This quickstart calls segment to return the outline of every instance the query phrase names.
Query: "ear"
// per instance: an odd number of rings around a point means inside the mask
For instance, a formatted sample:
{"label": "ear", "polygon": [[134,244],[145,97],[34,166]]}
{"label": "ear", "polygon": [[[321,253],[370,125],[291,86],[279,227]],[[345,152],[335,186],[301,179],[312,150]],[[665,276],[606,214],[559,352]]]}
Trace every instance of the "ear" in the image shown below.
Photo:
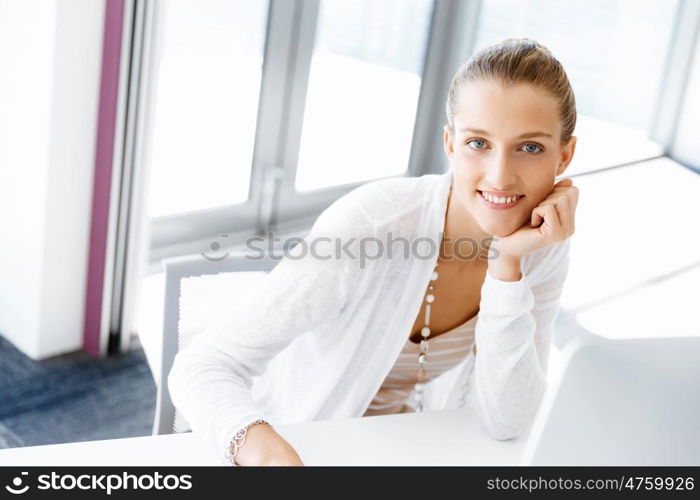
{"label": "ear", "polygon": [[449,125],[444,125],[444,135],[443,139],[444,143],[444,149],[448,159],[452,159],[453,153],[454,155],[453,139],[450,132]]}
{"label": "ear", "polygon": [[575,150],[577,140],[577,136],[571,136],[569,140],[566,144],[562,146],[561,153],[560,163],[557,168],[556,177],[560,176],[568,167],[572,160]]}

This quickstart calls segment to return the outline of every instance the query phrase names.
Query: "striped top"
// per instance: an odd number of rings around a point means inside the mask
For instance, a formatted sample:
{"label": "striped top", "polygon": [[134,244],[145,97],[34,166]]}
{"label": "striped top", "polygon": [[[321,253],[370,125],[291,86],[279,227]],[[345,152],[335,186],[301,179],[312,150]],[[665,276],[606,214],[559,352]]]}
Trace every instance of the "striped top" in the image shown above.
{"label": "striped top", "polygon": [[[418,357],[420,350],[420,344],[413,342],[408,338],[398,358],[372,401],[363,416],[370,416],[388,414],[413,412],[415,403],[411,397],[417,379]],[[474,349],[474,331],[478,314],[462,324],[429,340],[428,361],[425,366],[425,384],[441,374],[459,364]]]}

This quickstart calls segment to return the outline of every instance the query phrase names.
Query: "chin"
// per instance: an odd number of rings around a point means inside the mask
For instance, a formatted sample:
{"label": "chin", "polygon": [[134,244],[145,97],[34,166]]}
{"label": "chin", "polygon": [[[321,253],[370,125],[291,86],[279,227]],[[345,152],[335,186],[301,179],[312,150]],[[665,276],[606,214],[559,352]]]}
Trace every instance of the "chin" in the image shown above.
{"label": "chin", "polygon": [[518,230],[522,225],[514,224],[480,224],[481,228],[487,233],[492,236],[501,238],[506,237],[512,234]]}

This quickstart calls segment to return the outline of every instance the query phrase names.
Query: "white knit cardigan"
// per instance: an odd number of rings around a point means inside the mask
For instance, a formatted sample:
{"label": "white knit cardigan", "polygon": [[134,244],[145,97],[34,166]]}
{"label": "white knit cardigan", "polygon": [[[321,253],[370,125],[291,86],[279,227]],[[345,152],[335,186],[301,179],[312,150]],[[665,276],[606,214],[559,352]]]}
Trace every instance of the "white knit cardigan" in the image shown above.
{"label": "white knit cardigan", "polygon": [[[277,424],[362,416],[404,346],[423,301],[438,254],[453,171],[447,173],[383,179],[369,182],[344,195],[320,214],[307,236],[240,303],[234,303],[177,354],[167,380],[172,401],[211,451],[225,461],[225,451],[235,432],[260,417]],[[475,405],[484,430],[496,440],[517,437],[529,428],[544,393],[549,349],[564,282],[568,269],[570,238],[526,255],[521,261],[522,279],[511,282],[498,280],[486,273],[475,331],[476,355],[470,354],[462,363],[425,385],[424,410],[453,408],[471,362],[475,362],[472,376]],[[394,241],[404,237],[415,249],[404,254],[404,245],[394,242],[391,257],[387,250],[389,234]]]}

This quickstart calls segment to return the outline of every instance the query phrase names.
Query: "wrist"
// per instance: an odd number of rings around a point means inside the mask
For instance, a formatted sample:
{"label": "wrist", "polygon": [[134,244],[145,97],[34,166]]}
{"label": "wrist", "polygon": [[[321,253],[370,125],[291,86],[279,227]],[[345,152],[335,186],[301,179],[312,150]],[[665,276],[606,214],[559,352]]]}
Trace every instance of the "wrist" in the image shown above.
{"label": "wrist", "polygon": [[301,463],[299,456],[291,446],[272,426],[266,425],[255,425],[249,429],[249,436],[245,445],[239,451],[235,465],[252,466],[266,466],[287,465]]}
{"label": "wrist", "polygon": [[521,260],[519,257],[515,257],[502,254],[488,262],[488,272],[492,278],[503,281],[510,281],[508,282],[518,281],[522,278],[521,265]]}
{"label": "wrist", "polygon": [[[267,420],[259,419],[250,423],[236,433],[236,434],[231,440],[227,451],[227,455],[233,465],[239,465],[239,459],[242,453],[247,456],[255,452],[256,447],[255,442],[261,439],[255,436],[274,430]],[[254,443],[248,446],[244,446],[252,436]]]}

